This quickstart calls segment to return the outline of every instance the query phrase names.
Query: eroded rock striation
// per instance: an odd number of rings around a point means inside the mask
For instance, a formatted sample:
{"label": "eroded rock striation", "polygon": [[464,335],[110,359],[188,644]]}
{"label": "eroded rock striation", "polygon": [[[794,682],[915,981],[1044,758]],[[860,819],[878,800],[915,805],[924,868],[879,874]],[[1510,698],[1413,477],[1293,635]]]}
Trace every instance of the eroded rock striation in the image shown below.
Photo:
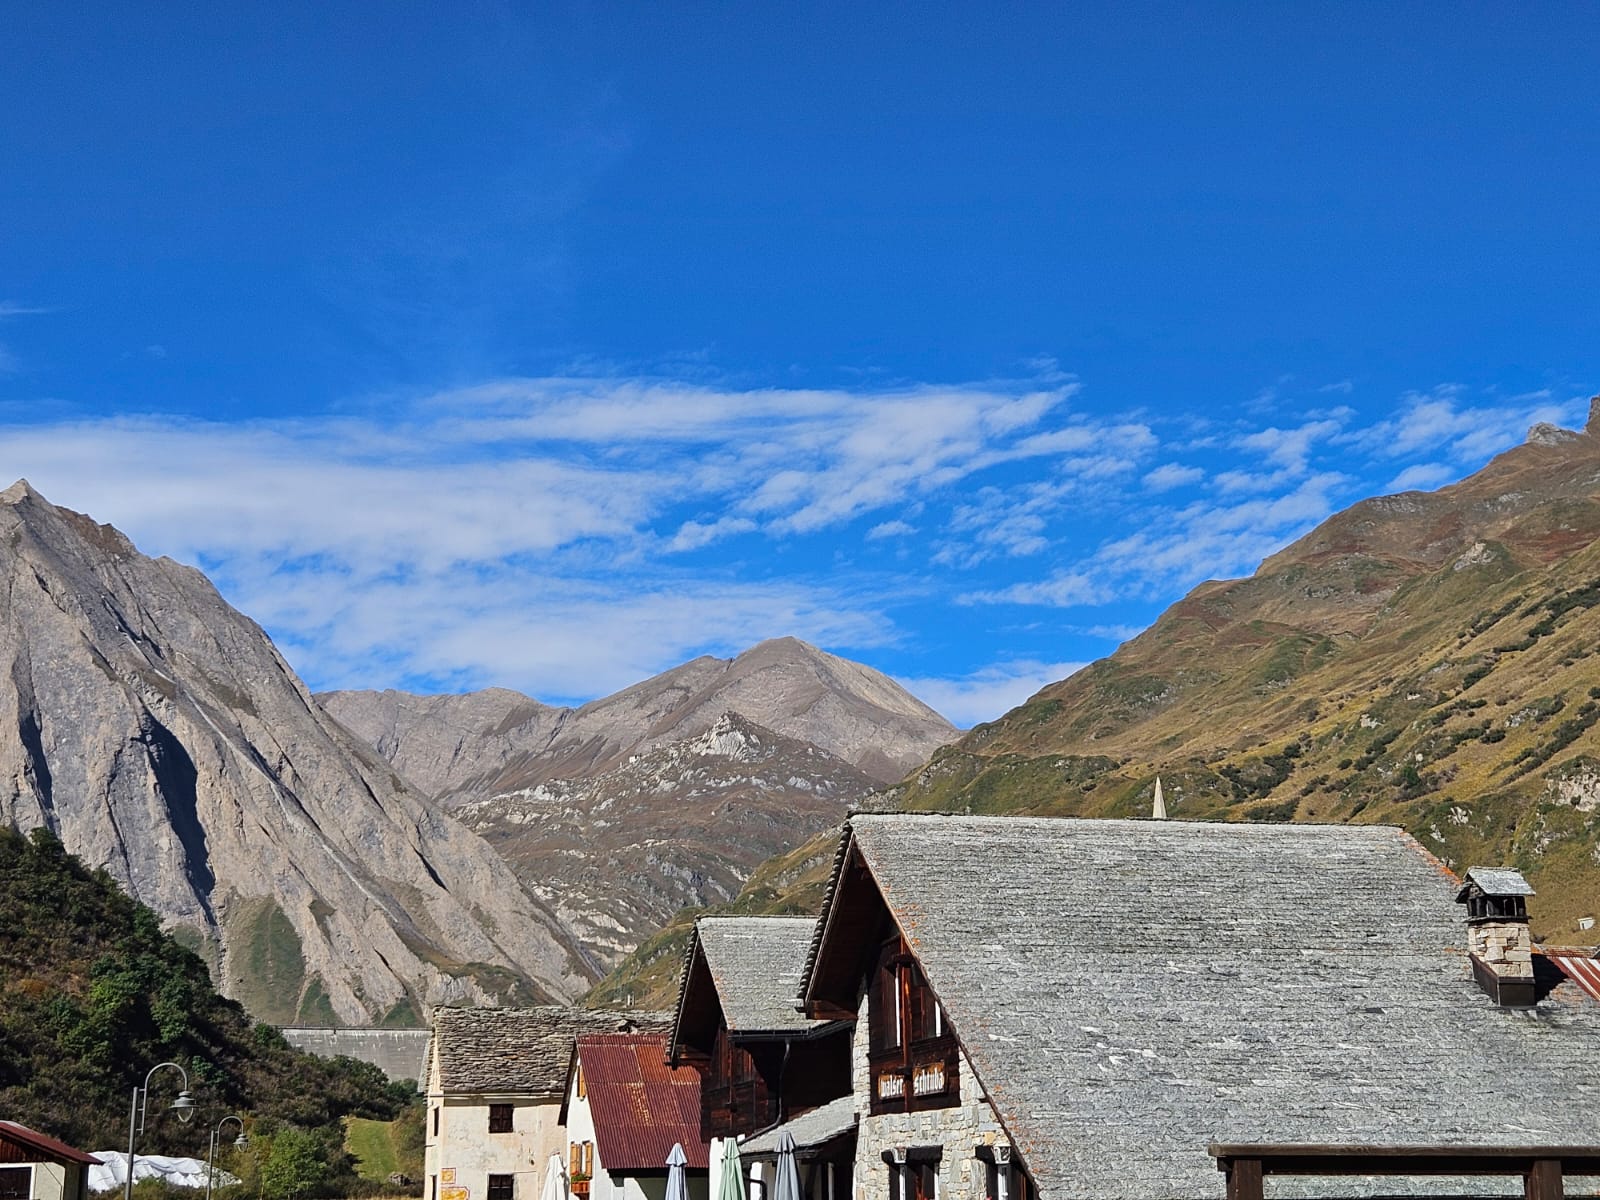
{"label": "eroded rock striation", "polygon": [[228,605],[199,570],[143,555],[118,530],[48,502],[23,480],[0,493],[0,667],[0,820],[21,829],[48,825],[72,852],[105,870],[207,956],[222,989],[264,1020],[361,1023],[418,1016],[431,1003],[571,999],[589,987],[594,966],[544,904],[528,894],[493,849],[407,783],[365,743],[328,718],[258,626]]}

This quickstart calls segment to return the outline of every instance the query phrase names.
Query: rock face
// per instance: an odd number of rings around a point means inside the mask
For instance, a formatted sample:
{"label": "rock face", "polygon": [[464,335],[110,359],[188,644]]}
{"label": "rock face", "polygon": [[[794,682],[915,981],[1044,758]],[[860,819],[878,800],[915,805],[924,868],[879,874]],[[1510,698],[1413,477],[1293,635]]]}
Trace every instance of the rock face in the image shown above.
{"label": "rock face", "polygon": [[588,987],[594,968],[545,906],[527,894],[487,843],[430,804],[364,744],[323,713],[259,627],[228,606],[200,572],[166,559],[147,559],[117,530],[50,504],[23,481],[0,493],[0,557],[6,582],[0,609],[0,820],[23,829],[47,824],[73,853],[106,870],[207,957],[222,988],[263,1020],[366,1023],[419,1017],[427,1003],[575,997]]}
{"label": "rock face", "polygon": [[876,671],[788,637],[763,643],[731,660],[702,657],[579,709],[552,708],[500,688],[458,696],[415,696],[394,692],[333,692],[318,697],[326,709],[490,841],[536,896],[550,905],[595,958],[611,966],[680,908],[731,899],[756,865],[839,821],[848,807],[922,762],[957,733],[944,719]]}

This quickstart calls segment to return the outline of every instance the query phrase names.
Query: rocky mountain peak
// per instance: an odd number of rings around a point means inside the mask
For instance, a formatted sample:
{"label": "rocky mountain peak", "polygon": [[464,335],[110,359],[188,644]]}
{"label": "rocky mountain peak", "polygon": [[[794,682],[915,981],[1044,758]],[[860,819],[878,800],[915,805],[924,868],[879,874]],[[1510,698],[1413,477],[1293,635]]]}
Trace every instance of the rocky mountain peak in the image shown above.
{"label": "rocky mountain peak", "polygon": [[1566,429],[1548,422],[1539,422],[1531,426],[1526,437],[1526,442],[1537,445],[1557,445],[1586,437],[1586,433]]}
{"label": "rocky mountain peak", "polygon": [[539,897],[556,907],[590,952],[612,963],[680,908],[731,898],[757,864],[832,825],[882,783],[895,780],[957,734],[952,726],[884,675],[789,636],[765,641],[730,659],[702,656],[575,709],[551,709],[516,693],[473,693],[456,697],[418,697],[395,693],[340,692],[318,697],[333,715],[407,774],[414,774],[502,853]]}
{"label": "rocky mountain peak", "polygon": [[20,480],[0,507],[0,567],[6,575],[0,630],[0,821],[21,829],[48,825],[73,853],[106,870],[208,958],[222,988],[267,1020],[373,1021],[439,1001],[485,999],[513,990],[530,997],[571,997],[586,988],[590,967],[550,914],[531,898],[486,843],[428,804],[365,746],[326,717],[259,627],[230,607],[198,570],[142,555],[119,531],[49,502]]}

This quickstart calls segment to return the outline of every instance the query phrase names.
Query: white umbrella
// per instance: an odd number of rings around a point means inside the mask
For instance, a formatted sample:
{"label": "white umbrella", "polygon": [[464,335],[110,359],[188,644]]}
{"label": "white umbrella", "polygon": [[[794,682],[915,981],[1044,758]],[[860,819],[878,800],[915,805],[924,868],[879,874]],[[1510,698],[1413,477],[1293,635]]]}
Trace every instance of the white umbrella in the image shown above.
{"label": "white umbrella", "polygon": [[777,1157],[776,1162],[776,1176],[773,1189],[773,1200],[803,1200],[796,1160],[796,1144],[791,1134],[785,1129],[779,1135],[776,1142]]}
{"label": "white umbrella", "polygon": [[681,1144],[675,1142],[666,1161],[668,1169],[665,1193],[665,1200],[689,1200],[686,1173],[686,1156]]}
{"label": "white umbrella", "polygon": [[568,1181],[560,1153],[553,1153],[548,1162],[540,1200],[568,1200]]}

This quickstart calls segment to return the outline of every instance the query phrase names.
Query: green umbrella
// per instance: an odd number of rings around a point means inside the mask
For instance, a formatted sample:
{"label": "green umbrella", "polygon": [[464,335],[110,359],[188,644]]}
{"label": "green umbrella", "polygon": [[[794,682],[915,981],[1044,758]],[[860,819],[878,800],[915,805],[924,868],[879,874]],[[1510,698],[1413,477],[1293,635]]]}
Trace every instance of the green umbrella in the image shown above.
{"label": "green umbrella", "polygon": [[719,1200],[746,1200],[746,1192],[741,1159],[736,1140],[731,1137],[724,1141],[720,1172]]}

